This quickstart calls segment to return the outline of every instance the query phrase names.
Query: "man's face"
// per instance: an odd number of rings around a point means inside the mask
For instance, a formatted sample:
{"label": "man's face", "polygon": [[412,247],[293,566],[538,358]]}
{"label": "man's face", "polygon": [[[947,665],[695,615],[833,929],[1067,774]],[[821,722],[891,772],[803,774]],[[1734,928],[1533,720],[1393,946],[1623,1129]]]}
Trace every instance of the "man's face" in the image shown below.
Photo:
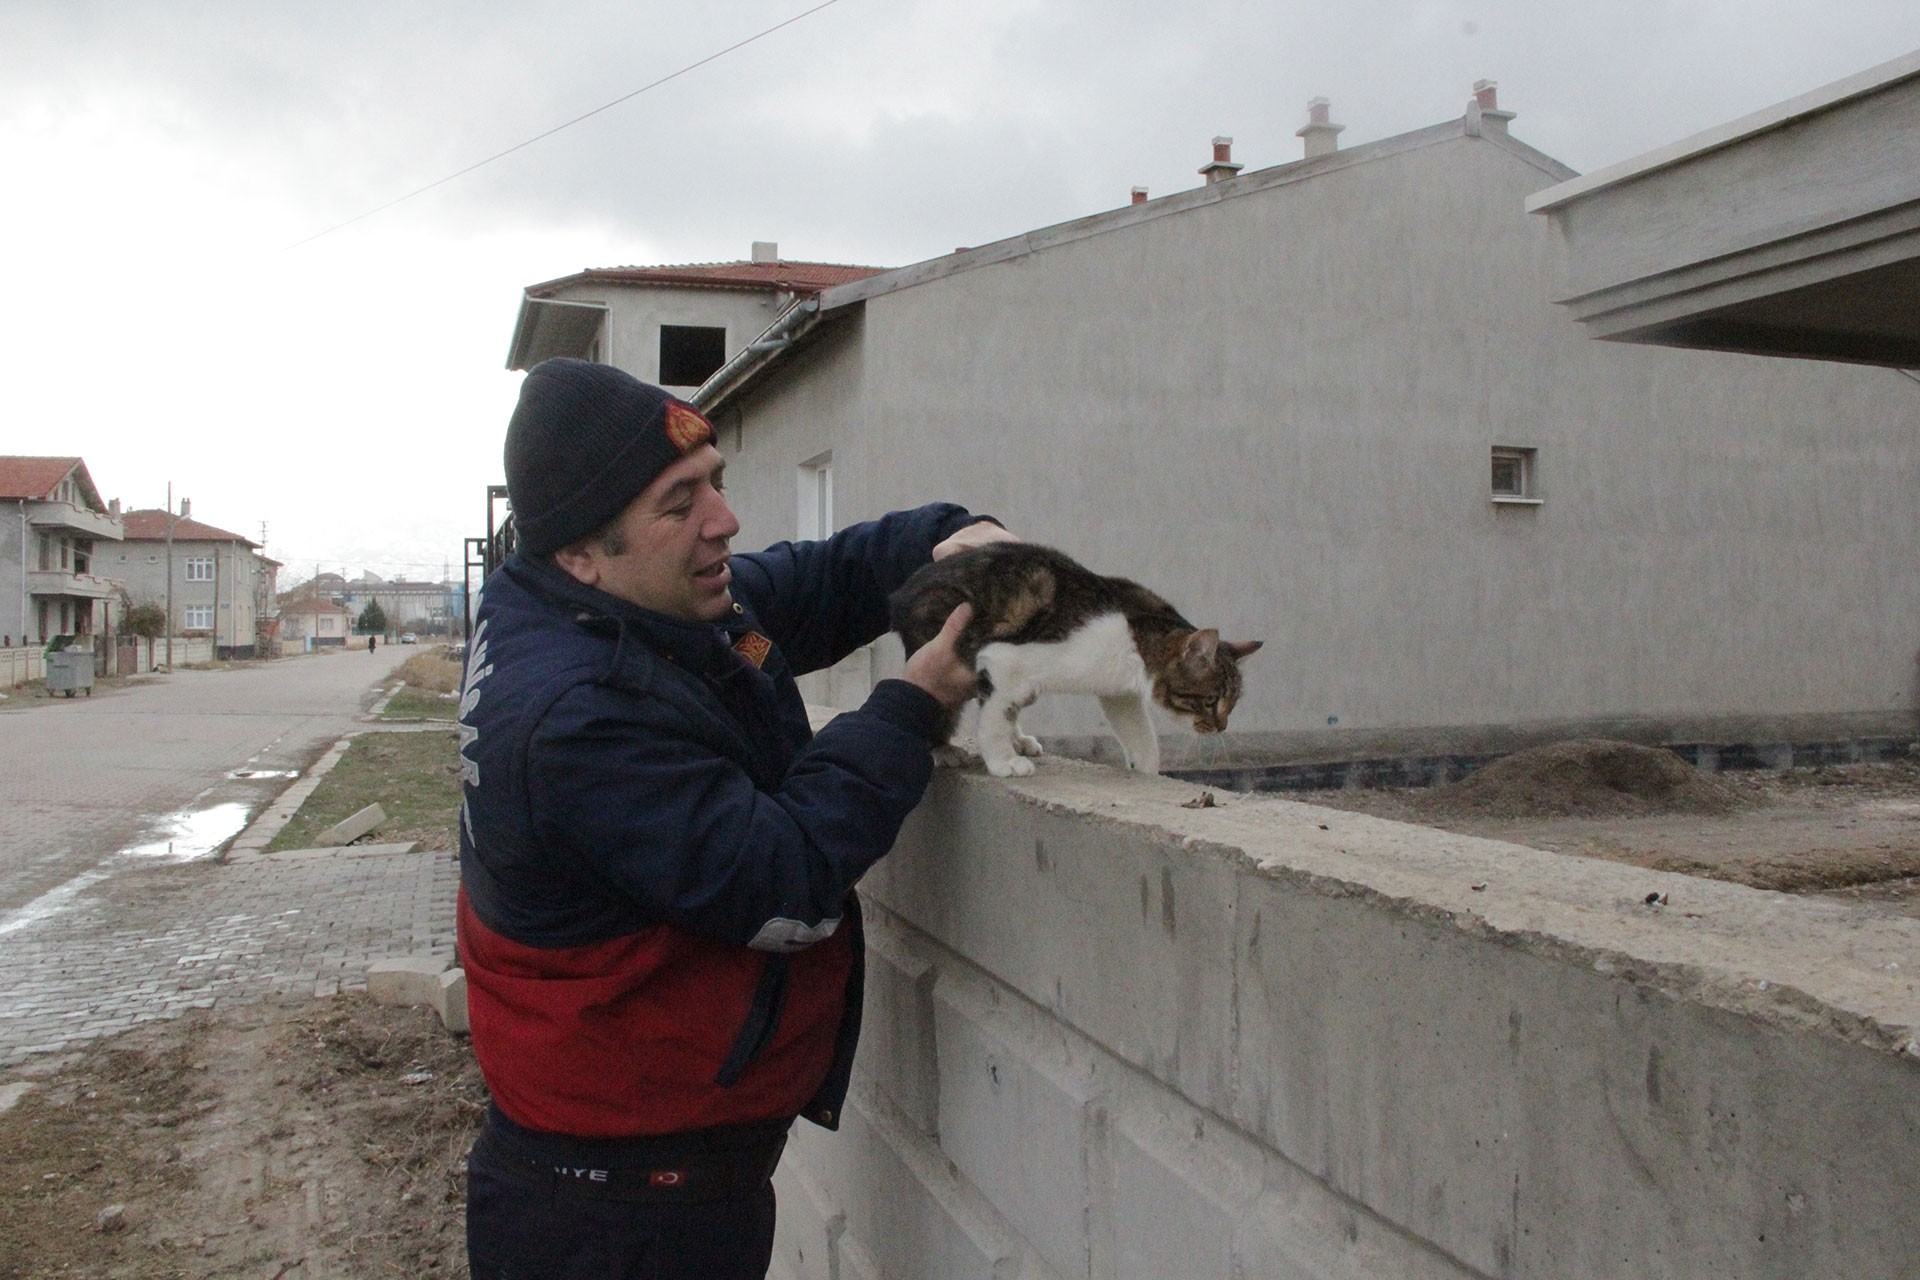
{"label": "man's face", "polygon": [[623,549],[613,554],[596,538],[587,538],[555,553],[557,562],[577,579],[617,597],[668,616],[687,621],[719,622],[731,613],[729,541],[741,528],[721,492],[725,461],[711,443],[694,449],[664,470],[618,516],[613,525]]}

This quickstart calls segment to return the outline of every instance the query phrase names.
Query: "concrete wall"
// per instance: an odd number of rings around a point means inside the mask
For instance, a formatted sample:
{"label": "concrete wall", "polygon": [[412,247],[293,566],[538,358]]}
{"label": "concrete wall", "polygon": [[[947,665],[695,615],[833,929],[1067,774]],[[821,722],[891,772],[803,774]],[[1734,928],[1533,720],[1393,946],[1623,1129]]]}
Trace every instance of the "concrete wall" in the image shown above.
{"label": "concrete wall", "polygon": [[[793,469],[812,454],[833,450],[837,502],[846,520],[937,497],[954,498],[1164,594],[1198,623],[1269,643],[1250,663],[1234,734],[1169,758],[1196,765],[1313,735],[1719,718],[1837,717],[1867,733],[1913,724],[1920,629],[1920,529],[1920,389],[1895,371],[1596,344],[1550,302],[1557,265],[1551,230],[1522,204],[1555,175],[1494,140],[1455,136],[1153,216],[1153,205],[1116,213],[1095,233],[1037,233],[1024,252],[870,297],[856,326],[820,342],[733,406],[741,445],[728,474],[748,545],[791,534]],[[1535,448],[1540,506],[1498,506],[1488,492],[1492,447]],[[1070,735],[1097,728],[1096,712],[1042,706],[1035,726]]]}
{"label": "concrete wall", "polygon": [[789,1280],[1089,1277],[1390,1280],[1915,1276],[1920,1228],[1919,920],[1465,838],[1257,796],[1221,795],[1215,808],[1189,809],[1196,787],[1053,760],[1019,784],[943,771],[897,848],[865,881],[870,947],[866,1034],[841,1132],[799,1124],[777,1182],[781,1216],[774,1275]]}

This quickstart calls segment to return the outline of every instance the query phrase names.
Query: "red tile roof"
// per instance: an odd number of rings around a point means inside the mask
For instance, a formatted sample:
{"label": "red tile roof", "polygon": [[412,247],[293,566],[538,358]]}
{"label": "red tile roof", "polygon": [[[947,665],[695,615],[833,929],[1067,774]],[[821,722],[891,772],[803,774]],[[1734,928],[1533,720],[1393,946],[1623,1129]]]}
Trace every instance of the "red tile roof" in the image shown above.
{"label": "red tile roof", "polygon": [[82,463],[82,459],[76,457],[0,456],[0,499],[21,499],[36,500],[46,498],[67,474]]}
{"label": "red tile roof", "polygon": [[760,262],[746,260],[722,263],[588,269],[579,273],[527,287],[528,296],[544,297],[566,286],[584,283],[657,284],[748,290],[778,290],[805,295],[883,273],[887,268],[780,260]]}
{"label": "red tile roof", "polygon": [[[166,541],[168,512],[163,509],[144,509],[124,512],[124,541]],[[176,518],[173,523],[173,537],[175,541],[202,541],[239,542],[251,548],[259,545],[244,537],[188,518]]]}

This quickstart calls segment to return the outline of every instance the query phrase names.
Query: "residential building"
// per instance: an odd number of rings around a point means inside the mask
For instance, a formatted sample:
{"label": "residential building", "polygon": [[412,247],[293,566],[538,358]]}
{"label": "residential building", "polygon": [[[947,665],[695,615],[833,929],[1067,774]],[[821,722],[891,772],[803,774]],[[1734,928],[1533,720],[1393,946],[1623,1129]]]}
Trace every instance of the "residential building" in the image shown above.
{"label": "residential building", "polygon": [[279,563],[261,554],[260,545],[239,534],[163,509],[142,509],[125,513],[126,538],[107,565],[133,604],[154,603],[169,611],[171,635],[208,636],[219,659],[252,658],[263,654],[261,633],[272,617]]}
{"label": "residential building", "polygon": [[0,644],[42,646],[57,636],[95,636],[112,631],[117,590],[105,561],[124,535],[118,501],[103,502],[83,460],[77,457],[0,456]]}
{"label": "residential building", "polygon": [[[1512,134],[1492,84],[1481,83],[1459,119],[1343,150],[1321,103],[1304,129],[1308,158],[1242,172],[1222,137],[1201,186],[823,290],[785,311],[694,395],[719,425],[744,547],[805,535],[939,496],[967,503],[1104,571],[1140,580],[1234,639],[1265,639],[1226,738],[1195,739],[1170,723],[1169,765],[1479,750],[1580,735],[1742,742],[1912,734],[1915,719],[1920,547],[1920,387],[1896,370],[1592,342],[1556,306],[1559,252],[1549,223],[1524,211],[1529,197],[1576,175]],[[1090,700],[1044,699],[1025,721],[1076,750],[1105,741]]]}
{"label": "residential building", "polygon": [[322,592],[296,590],[281,600],[277,623],[281,652],[344,646],[354,630],[354,613]]}
{"label": "residential building", "polygon": [[879,268],[782,260],[773,242],[754,242],[749,260],[709,264],[593,269],[526,288],[509,351],[508,368],[525,369],[548,357],[567,356],[614,364],[650,382],[688,394],[736,355],[796,300],[812,298],[823,289],[876,275]]}

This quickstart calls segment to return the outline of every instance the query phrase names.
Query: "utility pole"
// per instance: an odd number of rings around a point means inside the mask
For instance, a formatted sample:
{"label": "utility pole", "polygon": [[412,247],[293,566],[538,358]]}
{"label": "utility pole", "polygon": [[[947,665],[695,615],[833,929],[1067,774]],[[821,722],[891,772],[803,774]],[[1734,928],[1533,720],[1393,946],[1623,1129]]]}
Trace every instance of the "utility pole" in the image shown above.
{"label": "utility pole", "polygon": [[174,522],[172,485],[170,480],[167,487],[166,560],[166,664],[170,673],[173,665],[173,538]]}

